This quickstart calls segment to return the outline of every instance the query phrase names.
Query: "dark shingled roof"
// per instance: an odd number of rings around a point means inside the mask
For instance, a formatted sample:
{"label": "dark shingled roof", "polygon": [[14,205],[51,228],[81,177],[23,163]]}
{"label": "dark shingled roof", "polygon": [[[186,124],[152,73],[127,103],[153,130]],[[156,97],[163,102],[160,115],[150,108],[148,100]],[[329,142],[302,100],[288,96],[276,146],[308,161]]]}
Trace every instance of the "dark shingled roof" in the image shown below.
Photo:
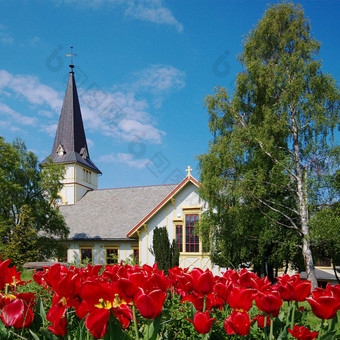
{"label": "dark shingled roof", "polygon": [[[74,75],[74,71],[71,71],[69,77],[68,83],[60,116],[54,142],[50,156],[55,163],[80,163],[86,167],[96,172],[101,174],[101,172],[91,160],[89,155],[80,107]],[[65,153],[60,157],[57,152],[59,146],[61,146]],[[87,151],[87,157],[83,158],[81,155],[85,147]]]}
{"label": "dark shingled roof", "polygon": [[127,239],[126,235],[135,226],[178,185],[173,184],[171,185],[163,185],[123,188],[94,190],[87,192],[81,200],[77,204],[73,205],[60,206],[60,211],[70,229],[69,239],[74,240],[100,239],[107,240],[120,240]]}

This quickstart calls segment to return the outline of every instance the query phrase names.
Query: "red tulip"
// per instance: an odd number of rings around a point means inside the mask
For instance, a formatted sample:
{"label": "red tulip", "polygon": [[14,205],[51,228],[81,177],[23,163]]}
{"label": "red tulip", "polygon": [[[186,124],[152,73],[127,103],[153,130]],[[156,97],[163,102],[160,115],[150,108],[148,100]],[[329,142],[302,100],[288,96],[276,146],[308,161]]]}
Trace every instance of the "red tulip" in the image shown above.
{"label": "red tulip", "polygon": [[[265,323],[266,317],[265,315],[258,315],[252,319],[252,324],[255,321],[257,321],[258,327],[263,328],[265,327]],[[271,323],[270,317],[267,317],[266,326],[267,327],[271,326],[270,325],[270,321]]]}
{"label": "red tulip", "polygon": [[318,317],[322,319],[330,319],[334,318],[337,312],[340,308],[340,299],[336,299],[335,297],[329,296],[321,296],[317,297],[309,298],[305,299],[310,303],[313,313]]}
{"label": "red tulip", "polygon": [[202,294],[208,294],[212,292],[215,282],[214,278],[210,270],[207,269],[204,273],[200,268],[195,268],[189,273],[191,274],[183,274],[186,276],[190,279],[196,291],[197,291]]}
{"label": "red tulip", "polygon": [[48,326],[48,329],[53,333],[58,336],[65,336],[67,332],[67,321],[65,317],[62,317],[62,318],[54,322],[52,326]]}
{"label": "red tulip", "polygon": [[217,319],[212,318],[211,319],[208,311],[203,312],[199,311],[198,310],[194,316],[193,321],[189,319],[186,319],[189,321],[193,324],[196,331],[197,332],[201,334],[205,334],[209,333],[212,326],[213,321]]}
{"label": "red tulip", "polygon": [[132,280],[124,278],[119,278],[118,281],[118,286],[121,291],[129,298],[133,299],[135,295],[137,292],[138,287]]}
{"label": "red tulip", "polygon": [[251,322],[250,324],[250,319],[248,314],[249,313],[236,311],[234,309],[231,314],[226,320],[225,318],[224,327],[225,329],[228,334],[231,335],[235,333],[242,336],[249,334],[250,328]]}
{"label": "red tulip", "polygon": [[[204,295],[195,291],[193,291],[192,294],[188,295],[186,295],[181,299],[181,303],[185,302],[183,301],[188,301],[192,303],[194,306],[196,310],[203,311],[204,303]],[[213,301],[214,297],[212,294],[207,294],[209,295],[205,295],[206,301],[206,309],[209,310],[211,309],[213,305]]]}
{"label": "red tulip", "polygon": [[243,288],[239,288],[233,284],[232,283],[232,288],[231,288],[227,297],[227,301],[231,308],[239,311],[244,312],[244,311],[248,312],[252,305],[253,300],[256,293],[256,291],[252,289]]}
{"label": "red tulip", "polygon": [[30,326],[33,321],[34,316],[32,310],[20,299],[16,298],[2,308],[1,315],[1,319],[5,325],[9,326],[13,326],[15,328],[21,328]]}
{"label": "red tulip", "polygon": [[6,259],[5,261],[1,262],[1,254],[0,256],[0,291],[4,288],[6,284],[13,286],[23,283],[20,278],[20,272],[17,272],[16,268],[14,265],[12,268],[8,268],[9,265],[11,261],[10,259]]}
{"label": "red tulip", "polygon": [[83,299],[76,311],[77,315],[81,318],[83,318],[87,315],[85,322],[85,326],[95,338],[100,338],[104,336],[107,330],[107,324],[110,315],[110,311],[112,311],[119,321],[122,328],[128,327],[132,318],[133,314],[131,310],[127,305],[131,300],[128,299],[119,288],[118,282],[95,281],[95,282],[88,281],[88,282],[83,283],[80,289],[80,295]]}
{"label": "red tulip", "polygon": [[261,311],[267,314],[269,314],[275,317],[278,315],[280,308],[282,305],[282,301],[280,296],[278,292],[274,291],[266,291],[264,292],[259,292],[255,299],[256,305]]}
{"label": "red tulip", "polygon": [[87,329],[95,339],[103,338],[107,331],[107,325],[110,315],[110,309],[100,308],[102,309],[93,309],[91,313],[88,316],[85,321],[85,325]]}
{"label": "red tulip", "polygon": [[318,335],[318,332],[312,332],[307,328],[303,327],[305,326],[300,326],[294,325],[293,328],[293,330],[289,329],[288,330],[289,333],[292,334],[293,337],[300,340],[311,340],[315,339]]}
{"label": "red tulip", "polygon": [[229,294],[232,287],[233,286],[231,282],[226,283],[218,282],[217,282],[214,287],[214,291],[216,295],[224,300],[226,300]]}
{"label": "red tulip", "polygon": [[167,294],[160,289],[156,289],[149,292],[145,292],[142,288],[139,288],[134,300],[137,308],[142,316],[148,319],[154,319],[162,312],[163,304],[166,298]]}
{"label": "red tulip", "polygon": [[258,277],[255,273],[251,272],[250,272],[245,268],[243,268],[239,273],[240,275],[238,280],[241,287],[248,288],[254,288],[255,286],[255,282]]}
{"label": "red tulip", "polygon": [[305,301],[307,297],[311,294],[311,281],[302,281],[299,274],[291,276],[285,274],[281,277],[277,277],[279,284],[273,287],[279,292],[282,299],[286,301],[292,301],[294,300],[300,302]]}

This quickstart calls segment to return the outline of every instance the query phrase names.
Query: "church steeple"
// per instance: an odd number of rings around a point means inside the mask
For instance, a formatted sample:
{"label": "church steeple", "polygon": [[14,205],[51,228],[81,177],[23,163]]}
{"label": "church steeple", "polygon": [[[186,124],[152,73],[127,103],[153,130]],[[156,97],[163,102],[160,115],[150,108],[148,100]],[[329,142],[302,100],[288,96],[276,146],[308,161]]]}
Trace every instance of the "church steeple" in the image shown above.
{"label": "church steeple", "polygon": [[79,163],[101,175],[100,171],[91,160],[90,157],[85,134],[81,112],[75,80],[73,69],[74,65],[70,65],[71,69],[69,76],[68,83],[60,116],[54,142],[50,157],[57,163]]}
{"label": "church steeple", "polygon": [[73,69],[75,67],[71,64],[71,70],[69,76],[67,87],[61,112],[55,137],[52,149],[50,156],[54,162],[65,165],[65,175],[63,181],[63,187],[60,192],[61,200],[60,204],[75,204],[85,195],[87,191],[98,188],[98,176],[101,172],[92,161],[89,154],[77,91]]}

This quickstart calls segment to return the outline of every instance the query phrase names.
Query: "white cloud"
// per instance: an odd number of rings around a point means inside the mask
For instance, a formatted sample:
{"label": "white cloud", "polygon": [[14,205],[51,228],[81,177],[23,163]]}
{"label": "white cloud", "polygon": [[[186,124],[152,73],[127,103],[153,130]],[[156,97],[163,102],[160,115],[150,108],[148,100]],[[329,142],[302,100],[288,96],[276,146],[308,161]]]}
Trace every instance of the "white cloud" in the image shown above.
{"label": "white cloud", "polygon": [[38,113],[41,116],[51,118],[55,115],[54,114],[52,111],[44,110],[39,110]]}
{"label": "white cloud", "polygon": [[154,96],[153,103],[155,107],[159,108],[161,105],[165,97],[169,95],[170,93],[181,90],[185,86],[186,82],[186,76],[185,72],[181,71],[170,65],[151,65],[151,66],[139,72],[135,72],[134,75],[136,79],[131,86],[136,92],[150,93]]}
{"label": "white cloud", "polygon": [[25,116],[15,111],[5,104],[4,103],[0,103],[0,115],[9,116],[16,124],[23,125],[36,126],[38,122],[37,118]]}
{"label": "white cloud", "polygon": [[88,147],[92,149],[94,146],[95,145],[93,140],[87,137],[86,139]]}
{"label": "white cloud", "polygon": [[144,99],[137,99],[132,92],[125,93],[121,91],[109,92],[101,90],[91,90],[83,93],[80,99],[82,107],[82,112],[84,120],[88,122],[88,126],[92,129],[101,131],[104,135],[113,136],[127,141],[131,141],[141,137],[146,141],[153,143],[160,143],[164,132],[156,128],[151,116],[148,112],[148,102]]}
{"label": "white cloud", "polygon": [[120,163],[125,164],[131,167],[141,169],[146,167],[146,165],[152,162],[148,159],[134,159],[134,155],[133,154],[125,153],[120,153],[116,154],[113,154],[103,155],[98,159],[101,161],[107,163]]}
{"label": "white cloud", "polygon": [[170,65],[151,65],[151,66],[139,72],[134,73],[137,79],[133,84],[133,87],[138,91],[149,91],[153,93],[159,94],[173,92],[181,89],[185,86],[185,82],[186,76],[185,72],[179,70]]}
{"label": "white cloud", "polygon": [[0,24],[0,42],[4,44],[12,44],[14,41],[13,37],[11,35],[8,31],[6,26]]}
{"label": "white cloud", "polygon": [[175,27],[178,32],[183,32],[183,26],[174,16],[170,9],[164,6],[162,0],[54,0],[55,3],[60,4],[75,5],[84,8],[88,8],[97,10],[103,8],[114,7],[122,10],[126,17],[148,22],[167,25]]}
{"label": "white cloud", "polygon": [[142,20],[142,21],[151,22],[157,24],[165,24],[173,26],[177,29],[178,33],[183,31],[183,25],[179,22],[175,18],[170,10],[162,5],[162,0],[140,0],[138,1],[129,1],[126,9],[125,14],[130,17]]}
{"label": "white cloud", "polygon": [[40,42],[40,38],[38,36],[34,36],[34,37],[28,40],[29,45],[33,47],[34,47]]}
{"label": "white cloud", "polygon": [[[107,90],[95,88],[85,90],[78,87],[80,102],[83,118],[86,128],[100,133],[105,136],[110,136],[124,141],[143,140],[150,143],[161,143],[163,136],[167,133],[157,128],[157,124],[150,111],[150,102],[157,103],[157,107],[160,107],[165,96],[184,87],[185,83],[185,73],[169,65],[153,65],[139,72],[134,73],[130,82],[119,87],[114,85],[115,90]],[[29,75],[14,75],[4,70],[0,70],[0,100],[5,103],[10,98],[25,100],[31,105],[30,109],[34,111],[34,118],[22,115],[3,103],[2,112],[11,118],[13,124],[38,126],[39,130],[53,136],[57,127],[57,117],[61,110],[64,92],[60,92],[40,82],[39,78]]]}
{"label": "white cloud", "polygon": [[10,131],[13,132],[17,132],[22,131],[19,127],[15,126],[11,126],[11,124],[8,120],[6,121],[1,121],[0,119],[0,127],[1,129],[5,129]]}
{"label": "white cloud", "polygon": [[57,123],[47,124],[42,123],[40,126],[40,130],[46,133],[51,136],[54,136],[56,132],[57,127]]}
{"label": "white cloud", "polygon": [[29,103],[39,105],[47,105],[55,111],[60,109],[62,102],[62,95],[58,92],[47,85],[41,84],[38,78],[30,75],[13,75],[5,70],[0,70],[0,90],[5,87],[9,90],[13,91],[17,95],[24,97]]}

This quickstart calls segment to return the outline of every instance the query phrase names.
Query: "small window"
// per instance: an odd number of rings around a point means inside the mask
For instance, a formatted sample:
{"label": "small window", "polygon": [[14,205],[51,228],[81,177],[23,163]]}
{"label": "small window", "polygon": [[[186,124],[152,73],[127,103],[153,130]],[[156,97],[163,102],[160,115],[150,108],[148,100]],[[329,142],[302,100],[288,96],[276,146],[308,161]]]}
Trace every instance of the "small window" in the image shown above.
{"label": "small window", "polygon": [[59,145],[56,151],[58,155],[58,156],[62,156],[66,153],[65,152],[62,146],[60,145]]}
{"label": "small window", "polygon": [[83,169],[83,181],[85,181],[89,183],[92,183],[92,172],[85,169]]}
{"label": "small window", "polygon": [[85,261],[92,262],[92,248],[87,248],[83,247],[85,248],[81,248],[81,262]]}
{"label": "small window", "polygon": [[133,258],[136,263],[139,263],[139,250],[138,248],[134,248],[133,251]]}
{"label": "small window", "polygon": [[322,259],[318,259],[318,266],[326,267],[330,267],[331,265],[331,260],[328,258],[324,258]]}
{"label": "small window", "polygon": [[117,264],[118,262],[118,249],[116,248],[106,248],[106,264]]}

